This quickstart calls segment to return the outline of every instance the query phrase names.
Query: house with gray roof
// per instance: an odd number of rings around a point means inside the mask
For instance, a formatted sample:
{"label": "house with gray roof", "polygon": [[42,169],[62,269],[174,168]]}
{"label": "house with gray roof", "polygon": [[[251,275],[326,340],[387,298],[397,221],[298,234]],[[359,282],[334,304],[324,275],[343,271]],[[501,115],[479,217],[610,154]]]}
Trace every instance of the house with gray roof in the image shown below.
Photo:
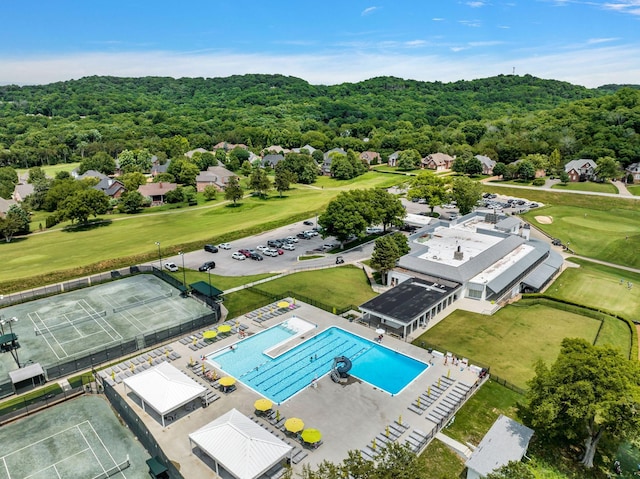
{"label": "house with gray roof", "polygon": [[199,173],[196,178],[196,188],[198,192],[203,192],[206,186],[214,186],[218,191],[223,191],[229,180],[232,176],[237,176],[236,174],[227,169],[222,166],[211,166],[205,171]]}
{"label": "house with gray roof", "polygon": [[298,148],[294,148],[293,147],[292,152],[297,153],[301,153],[303,149],[304,150],[308,150],[307,151],[309,155],[313,154],[314,151],[316,151],[316,148],[308,144],[307,144],[302,147]]}
{"label": "house with gray roof", "polygon": [[284,160],[284,156],[281,154],[268,154],[263,157],[261,162],[261,166],[275,168],[275,167],[280,161]]}
{"label": "house with gray roof", "polygon": [[126,191],[124,184],[117,180],[110,178],[103,179],[96,185],[93,188],[97,190],[102,191],[108,196],[112,198],[120,198]]}
{"label": "house with gray roof", "polygon": [[331,164],[333,155],[337,154],[342,155],[347,155],[347,153],[344,149],[340,148],[334,148],[324,153],[323,158],[323,163],[321,166],[321,170],[324,175],[331,175]]}
{"label": "house with gray roof", "polygon": [[397,166],[397,162],[400,152],[401,151],[396,151],[389,155],[389,156],[387,160],[388,164],[388,166]]}
{"label": "house with gray roof", "polygon": [[14,186],[14,190],[12,194],[12,198],[15,202],[19,203],[25,200],[26,197],[30,195],[34,192],[34,185],[30,183],[20,183]]}
{"label": "house with gray roof", "polygon": [[16,204],[15,200],[9,199],[5,199],[1,197],[0,198],[0,217],[4,217],[9,209],[12,205]]}
{"label": "house with gray roof", "polygon": [[[430,327],[444,316],[439,314],[462,298],[485,302],[487,311],[492,312],[497,304],[501,304],[523,292],[539,292],[559,273],[563,263],[562,257],[550,248],[550,243],[530,238],[530,227],[517,218],[495,213],[475,211],[455,221],[436,220],[422,227],[409,237],[410,251],[398,260],[394,269],[389,272],[387,282],[391,289],[361,306],[366,320],[400,330],[402,338],[412,334],[420,327]],[[442,296],[418,295],[433,301],[420,303],[423,309],[419,311],[400,312],[405,301],[399,303],[399,310],[379,306],[388,301],[394,304],[394,298],[407,287],[394,291],[405,283],[416,284],[417,279],[425,281],[438,291],[442,290]]]}
{"label": "house with gray roof", "polygon": [[497,162],[493,160],[487,156],[478,154],[473,157],[477,159],[481,162],[484,176],[485,175],[492,175],[493,173],[493,169]]}
{"label": "house with gray roof", "polygon": [[465,464],[467,468],[467,479],[479,479],[484,477],[512,461],[521,461],[525,455],[534,432],[533,430],[508,417],[501,414],[486,434]]}
{"label": "house with gray roof", "polygon": [[579,159],[570,161],[565,165],[564,170],[569,176],[570,182],[587,181],[591,181],[596,179],[595,171],[597,166],[594,160],[588,159]]}
{"label": "house with gray roof", "polygon": [[633,183],[640,183],[640,162],[636,162],[631,164],[625,168],[625,176],[629,176],[630,174],[633,179]]}

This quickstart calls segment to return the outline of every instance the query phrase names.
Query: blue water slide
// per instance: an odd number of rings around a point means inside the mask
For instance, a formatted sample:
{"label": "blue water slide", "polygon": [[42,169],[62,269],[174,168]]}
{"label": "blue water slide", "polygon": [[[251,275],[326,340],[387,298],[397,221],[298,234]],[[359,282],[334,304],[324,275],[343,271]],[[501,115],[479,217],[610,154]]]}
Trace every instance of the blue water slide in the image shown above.
{"label": "blue water slide", "polygon": [[352,362],[348,357],[344,356],[339,356],[334,358],[334,364],[333,369],[335,369],[342,378],[348,377],[348,373],[352,367]]}

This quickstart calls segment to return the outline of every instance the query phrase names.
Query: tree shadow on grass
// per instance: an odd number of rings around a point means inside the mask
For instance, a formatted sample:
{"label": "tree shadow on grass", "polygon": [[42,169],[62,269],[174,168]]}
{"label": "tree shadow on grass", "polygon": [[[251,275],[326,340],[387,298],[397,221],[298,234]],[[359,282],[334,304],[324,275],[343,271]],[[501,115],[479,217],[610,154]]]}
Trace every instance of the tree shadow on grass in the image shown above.
{"label": "tree shadow on grass", "polygon": [[62,231],[67,232],[72,232],[87,231],[102,227],[108,226],[112,224],[112,220],[98,219],[93,219],[83,223],[69,225],[62,228]]}

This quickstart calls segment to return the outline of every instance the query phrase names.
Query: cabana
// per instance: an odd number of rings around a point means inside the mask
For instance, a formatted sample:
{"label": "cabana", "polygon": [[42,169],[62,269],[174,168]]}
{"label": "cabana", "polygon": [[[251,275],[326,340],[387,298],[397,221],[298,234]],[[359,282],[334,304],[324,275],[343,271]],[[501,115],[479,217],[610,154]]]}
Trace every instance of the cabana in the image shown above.
{"label": "cabana", "polygon": [[146,406],[150,406],[153,410],[161,416],[162,427],[165,427],[165,416],[179,408],[206,394],[206,389],[169,363],[163,362],[156,366],[124,380],[125,390],[129,389],[141,399],[142,409],[146,411]]}
{"label": "cabana", "polygon": [[219,476],[219,467],[223,468],[236,479],[256,479],[289,456],[293,448],[235,409],[231,410],[188,436],[191,446],[195,445],[215,462],[215,471]]}

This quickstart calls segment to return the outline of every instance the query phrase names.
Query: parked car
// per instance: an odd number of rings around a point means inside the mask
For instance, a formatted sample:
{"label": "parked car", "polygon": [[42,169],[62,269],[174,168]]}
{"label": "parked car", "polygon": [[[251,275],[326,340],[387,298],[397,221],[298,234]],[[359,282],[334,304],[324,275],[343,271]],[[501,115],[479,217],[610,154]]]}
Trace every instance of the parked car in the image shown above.
{"label": "parked car", "polygon": [[370,235],[373,234],[379,234],[383,232],[383,229],[379,227],[367,227],[366,230],[366,234]]}
{"label": "parked car", "polygon": [[264,245],[260,245],[255,248],[259,251],[265,251],[270,248],[269,247]]}
{"label": "parked car", "polygon": [[263,256],[260,254],[256,252],[252,252],[250,255],[250,257],[252,260],[261,261],[263,260]]}
{"label": "parked car", "polygon": [[293,236],[288,236],[285,240],[286,243],[296,243],[298,242],[298,238]]}
{"label": "parked car", "polygon": [[343,256],[337,256],[336,259],[336,264],[342,264],[344,263],[344,259]]}
{"label": "parked car", "polygon": [[562,246],[562,241],[560,239],[556,238],[552,239],[552,245],[557,246]]}
{"label": "parked car", "polygon": [[200,266],[199,269],[200,272],[205,272],[215,268],[215,266],[216,266],[214,261],[207,261]]}
{"label": "parked car", "polygon": [[242,254],[246,257],[249,258],[251,255],[251,251],[250,251],[246,249],[241,249],[237,251]]}
{"label": "parked car", "polygon": [[311,220],[307,220],[303,221],[303,224],[309,226],[313,226],[314,224],[315,223]]}
{"label": "parked car", "polygon": [[227,250],[231,249],[231,245],[228,243],[222,243],[218,245],[218,248]]}
{"label": "parked car", "polygon": [[232,258],[236,260],[245,260],[246,258],[246,256],[242,253],[239,251],[232,253]]}
{"label": "parked car", "polygon": [[175,263],[171,262],[166,262],[164,265],[165,269],[166,269],[171,272],[177,272],[179,269]]}
{"label": "parked car", "polygon": [[313,237],[305,232],[302,232],[297,234],[297,237],[301,239],[307,239],[307,240],[312,238]]}
{"label": "parked car", "polygon": [[219,251],[217,247],[211,244],[205,244],[204,247],[205,252],[216,253]]}
{"label": "parked car", "polygon": [[313,230],[307,230],[303,232],[311,236],[317,236],[318,234],[318,232],[312,229]]}
{"label": "parked car", "polygon": [[276,250],[278,254],[278,255],[282,255],[284,254],[284,250],[281,248],[277,248]]}
{"label": "parked car", "polygon": [[283,243],[279,240],[275,239],[277,240],[269,240],[267,243],[267,245],[271,248],[279,248],[281,247]]}
{"label": "parked car", "polygon": [[277,257],[278,255],[277,249],[269,248],[265,250],[264,249],[263,254],[266,256]]}
{"label": "parked car", "polygon": [[295,247],[293,243],[287,243],[282,246],[282,247],[283,250],[287,250],[291,251],[295,250]]}
{"label": "parked car", "polygon": [[327,249],[332,249],[337,247],[339,245],[336,243],[332,242],[328,242],[324,244],[324,247]]}

